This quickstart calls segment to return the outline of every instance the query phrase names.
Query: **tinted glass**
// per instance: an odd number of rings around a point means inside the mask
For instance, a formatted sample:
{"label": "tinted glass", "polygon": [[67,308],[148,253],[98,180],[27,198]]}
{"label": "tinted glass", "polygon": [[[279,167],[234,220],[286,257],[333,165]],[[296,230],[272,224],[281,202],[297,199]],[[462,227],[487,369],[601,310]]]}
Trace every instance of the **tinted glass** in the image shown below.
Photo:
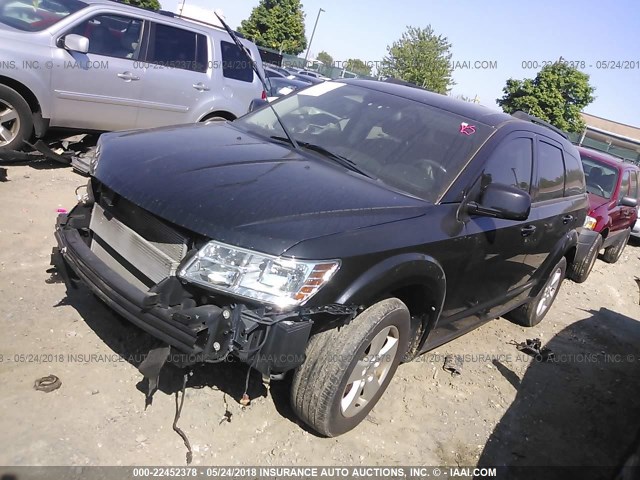
{"label": "tinted glass", "polygon": [[535,198],[536,201],[542,201],[560,198],[564,196],[565,172],[562,151],[558,148],[540,140],[538,151],[538,192]]}
{"label": "tinted glass", "polygon": [[154,63],[171,68],[175,68],[201,72],[207,71],[207,39],[204,35],[189,31],[161,24],[154,24],[153,37],[150,43],[148,62]]}
{"label": "tinted glass", "polygon": [[483,171],[485,178],[482,180],[487,183],[499,183],[517,187],[529,193],[532,173],[532,139],[528,138],[515,138],[502,142],[492,154]]}
{"label": "tinted glass", "polygon": [[251,63],[245,54],[240,50],[236,44],[223,41],[221,42],[222,54],[222,59],[223,73],[224,77],[247,82],[253,82],[253,72]]}
{"label": "tinted glass", "polygon": [[[491,127],[447,111],[397,95],[393,95],[368,88],[332,81],[319,84],[295,92],[272,104],[291,134],[301,145],[312,144],[342,157],[365,173],[392,188],[431,201],[439,199],[477,150],[494,131]],[[272,110],[268,108],[255,111],[235,121],[234,124],[268,138],[276,137],[283,143],[287,142],[285,135]],[[338,163],[325,155],[318,154],[307,148],[310,156],[326,157],[326,161]]]}
{"label": "tinted glass", "polygon": [[564,156],[566,173],[565,196],[579,195],[585,193],[585,178],[582,166],[582,164],[579,159],[575,157],[570,153],[565,151]]}
{"label": "tinted glass", "polygon": [[0,0],[0,22],[15,28],[25,31],[41,31],[53,25],[75,12],[87,6],[86,3],[75,0],[43,0],[36,2],[21,0]]}
{"label": "tinted glass", "polygon": [[609,200],[613,194],[618,178],[618,170],[611,166],[605,163],[581,154],[581,158],[586,178],[586,184],[588,192]]}
{"label": "tinted glass", "polygon": [[74,28],[73,33],[87,37],[89,40],[89,53],[118,58],[137,59],[140,49],[142,33],[142,20],[116,15],[99,15],[81,24]]}

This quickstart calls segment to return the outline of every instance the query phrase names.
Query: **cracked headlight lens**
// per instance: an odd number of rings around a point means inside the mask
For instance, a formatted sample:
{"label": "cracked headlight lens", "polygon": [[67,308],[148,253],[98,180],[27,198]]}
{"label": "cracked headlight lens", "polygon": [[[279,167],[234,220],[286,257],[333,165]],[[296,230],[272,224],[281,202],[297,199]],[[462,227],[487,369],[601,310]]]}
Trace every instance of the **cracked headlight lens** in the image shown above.
{"label": "cracked headlight lens", "polygon": [[220,292],[225,292],[261,302],[265,302],[282,308],[296,306],[305,302],[330,280],[341,264],[338,260],[329,260],[315,261],[273,256],[217,242],[212,240],[202,248],[179,272],[179,277],[189,282],[201,285]]}

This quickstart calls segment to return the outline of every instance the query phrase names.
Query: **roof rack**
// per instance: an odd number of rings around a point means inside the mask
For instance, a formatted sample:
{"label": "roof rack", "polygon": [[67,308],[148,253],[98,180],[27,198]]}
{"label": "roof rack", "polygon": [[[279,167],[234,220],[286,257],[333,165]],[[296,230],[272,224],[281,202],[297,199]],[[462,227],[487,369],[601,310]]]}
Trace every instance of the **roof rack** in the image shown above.
{"label": "roof rack", "polygon": [[[168,17],[177,19],[181,19],[196,23],[221,30],[225,30],[219,25],[210,23],[194,18],[181,15],[170,11],[164,10],[156,10],[129,3],[124,0],[109,0],[111,1],[122,4],[132,7],[155,13]],[[240,38],[245,38],[243,35],[236,31],[233,32]]]}
{"label": "roof rack", "polygon": [[529,114],[528,114],[523,111],[519,110],[512,113],[512,117],[522,120],[528,121],[532,123],[547,127],[567,140],[569,138],[567,133],[547,122],[539,118]]}

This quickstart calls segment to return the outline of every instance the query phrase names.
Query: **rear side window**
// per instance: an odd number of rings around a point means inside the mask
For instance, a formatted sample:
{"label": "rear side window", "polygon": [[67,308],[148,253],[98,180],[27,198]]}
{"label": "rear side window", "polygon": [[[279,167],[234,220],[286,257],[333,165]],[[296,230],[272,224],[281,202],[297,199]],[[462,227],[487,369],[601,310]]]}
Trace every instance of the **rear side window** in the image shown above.
{"label": "rear side window", "polygon": [[528,192],[530,191],[532,172],[532,145],[533,143],[531,138],[520,137],[516,138],[508,139],[500,144],[492,154],[485,167],[483,182],[484,184],[497,183],[514,186]]}
{"label": "rear side window", "polygon": [[221,41],[222,56],[223,76],[227,78],[248,82],[253,82],[253,72],[251,64],[247,57],[239,48],[236,44],[224,41]]}
{"label": "rear side window", "polygon": [[620,186],[620,188],[619,192],[618,199],[622,199],[622,197],[629,196],[630,178],[630,173],[627,169],[623,174]]}
{"label": "rear side window", "polygon": [[564,194],[565,180],[565,172],[562,153],[561,149],[543,141],[540,141],[538,151],[538,191],[534,199],[536,201],[541,201],[562,198]]}
{"label": "rear side window", "polygon": [[566,197],[576,195],[585,194],[585,179],[581,161],[565,150],[564,155],[566,175],[565,193],[564,194]]}
{"label": "rear side window", "polygon": [[170,68],[174,68],[200,72],[206,72],[208,63],[207,38],[205,35],[182,29],[161,24],[154,24],[152,30],[152,35],[150,43],[147,61],[156,64]]}

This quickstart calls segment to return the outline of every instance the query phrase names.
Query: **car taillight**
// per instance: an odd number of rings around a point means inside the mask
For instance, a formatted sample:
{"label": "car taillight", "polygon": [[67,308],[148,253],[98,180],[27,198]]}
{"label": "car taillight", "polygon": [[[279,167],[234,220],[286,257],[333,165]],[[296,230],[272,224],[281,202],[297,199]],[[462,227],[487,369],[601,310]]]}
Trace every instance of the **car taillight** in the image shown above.
{"label": "car taillight", "polygon": [[266,91],[263,90],[262,92],[261,99],[263,100],[267,100],[267,95]]}

